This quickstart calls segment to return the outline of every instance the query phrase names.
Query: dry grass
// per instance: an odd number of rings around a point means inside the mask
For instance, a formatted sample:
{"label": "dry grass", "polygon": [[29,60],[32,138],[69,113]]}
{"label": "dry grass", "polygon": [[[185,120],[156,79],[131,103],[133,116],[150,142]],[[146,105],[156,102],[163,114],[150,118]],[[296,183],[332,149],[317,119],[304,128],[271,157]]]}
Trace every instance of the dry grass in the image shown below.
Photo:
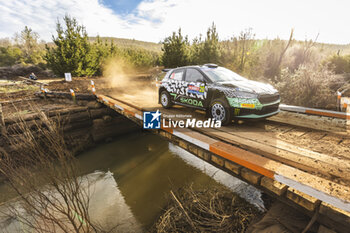
{"label": "dry grass", "polygon": [[88,210],[89,202],[89,190],[83,188],[83,183],[90,182],[79,176],[79,170],[72,152],[66,148],[60,125],[58,120],[54,121],[50,119],[42,112],[38,112],[40,115],[40,120],[34,122],[30,125],[22,119],[5,135],[7,141],[12,148],[11,152],[1,149],[0,154],[1,158],[0,163],[0,174],[6,179],[6,183],[18,197],[14,200],[6,203],[6,210],[5,215],[12,219],[16,219],[21,225],[34,232],[98,232],[97,227],[91,223]]}
{"label": "dry grass", "polygon": [[250,221],[261,214],[258,210],[236,195],[227,190],[217,190],[208,189],[200,191],[196,191],[191,187],[187,187],[175,193],[176,192],[171,191],[170,196],[171,197],[170,202],[164,213],[160,217],[154,228],[154,231],[159,232],[241,232],[245,232]]}

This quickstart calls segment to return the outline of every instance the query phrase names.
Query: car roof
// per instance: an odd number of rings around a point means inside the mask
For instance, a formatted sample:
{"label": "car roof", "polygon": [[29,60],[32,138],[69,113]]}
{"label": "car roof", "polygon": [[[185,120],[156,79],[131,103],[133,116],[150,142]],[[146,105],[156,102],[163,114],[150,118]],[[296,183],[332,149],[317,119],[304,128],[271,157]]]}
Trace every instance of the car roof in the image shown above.
{"label": "car roof", "polygon": [[207,68],[218,68],[219,66],[215,64],[206,64],[202,65],[193,65],[178,67],[170,70],[175,70],[187,68],[200,68],[198,69]]}

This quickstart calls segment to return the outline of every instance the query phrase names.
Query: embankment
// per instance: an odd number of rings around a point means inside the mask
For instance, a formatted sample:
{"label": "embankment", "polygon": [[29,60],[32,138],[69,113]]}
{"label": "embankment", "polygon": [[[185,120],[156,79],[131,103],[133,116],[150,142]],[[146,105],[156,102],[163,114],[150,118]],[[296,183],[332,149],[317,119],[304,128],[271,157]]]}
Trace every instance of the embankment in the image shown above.
{"label": "embankment", "polygon": [[[47,98],[46,100],[34,99],[29,101],[15,102],[17,103],[8,102],[2,104],[2,113],[0,114],[2,119],[0,125],[1,129],[0,146],[6,150],[11,152],[12,146],[8,145],[6,138],[2,136],[6,134],[10,135],[23,133],[17,123],[24,122],[30,128],[34,128],[38,125],[43,125],[42,112],[49,118],[57,122],[62,130],[68,149],[72,150],[75,154],[85,150],[93,146],[97,143],[109,140],[114,137],[134,131],[139,129],[136,124],[106,107],[96,102],[93,96],[86,95],[84,96],[77,96],[77,100],[75,104],[71,99],[66,99],[64,95],[62,98]],[[6,111],[11,112],[11,108],[18,108],[16,107],[27,106],[26,109],[21,108],[21,111],[14,114],[7,114]]]}

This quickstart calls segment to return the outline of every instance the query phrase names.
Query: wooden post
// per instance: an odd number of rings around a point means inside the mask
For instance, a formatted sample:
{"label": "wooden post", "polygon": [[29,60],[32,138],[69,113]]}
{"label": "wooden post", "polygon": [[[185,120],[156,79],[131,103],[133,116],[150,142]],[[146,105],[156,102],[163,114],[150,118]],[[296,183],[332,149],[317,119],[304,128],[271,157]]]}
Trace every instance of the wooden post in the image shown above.
{"label": "wooden post", "polygon": [[93,80],[91,80],[91,86],[92,92],[95,96],[96,94],[96,92],[95,85]]}
{"label": "wooden post", "polygon": [[338,91],[337,92],[337,110],[340,111],[341,111],[341,99],[342,93]]}
{"label": "wooden post", "polygon": [[345,101],[346,105],[346,123],[347,133],[350,134],[350,99],[346,99]]}
{"label": "wooden post", "polygon": [[41,87],[41,92],[43,93],[45,101],[47,99],[46,96],[46,92],[45,88]]}
{"label": "wooden post", "polygon": [[75,105],[77,103],[76,100],[76,98],[75,93],[73,89],[70,89],[71,94],[72,98],[72,99]]}
{"label": "wooden post", "polygon": [[0,128],[1,132],[0,130],[1,134],[7,133],[6,132],[6,127],[3,114],[1,102],[0,105],[0,126],[1,130]]}

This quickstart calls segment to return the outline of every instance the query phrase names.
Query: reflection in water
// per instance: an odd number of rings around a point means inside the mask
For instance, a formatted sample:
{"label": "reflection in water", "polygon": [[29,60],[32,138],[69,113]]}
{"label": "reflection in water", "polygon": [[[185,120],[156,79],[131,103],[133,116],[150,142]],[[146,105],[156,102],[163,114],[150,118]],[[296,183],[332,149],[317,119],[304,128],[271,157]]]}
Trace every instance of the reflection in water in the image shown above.
{"label": "reflection in water", "polygon": [[[84,176],[81,180],[82,182],[82,187],[90,196],[89,208],[90,218],[93,223],[98,226],[102,226],[102,229],[108,231],[112,229],[116,230],[110,232],[141,232],[142,230],[139,224],[131,212],[120,191],[113,176],[110,172],[95,172]],[[1,232],[30,232],[30,228],[16,219],[16,216],[10,216],[6,205],[0,206],[0,226]],[[25,219],[33,219],[27,215],[23,208],[21,208],[21,204],[14,199],[11,204],[16,206],[16,208]],[[56,215],[58,213],[54,212],[52,213]],[[55,196],[60,199],[59,195]],[[53,198],[52,200],[57,200]]]}
{"label": "reflection in water", "polygon": [[238,194],[238,195],[257,207],[259,209],[263,211],[265,209],[263,201],[261,198],[261,193],[259,190],[245,182],[244,182],[239,179],[234,177],[227,173],[204,161],[194,156],[190,153],[183,149],[170,143],[169,144],[169,150],[175,154],[179,156],[187,163],[199,169],[211,177],[218,182],[229,188],[229,189]]}
{"label": "reflection in water", "polygon": [[230,188],[251,203],[263,209],[263,203],[260,197],[261,193],[251,186],[233,177],[156,135],[140,132],[121,137],[110,143],[100,145],[78,156],[78,161],[82,169],[82,174],[95,180],[90,205],[90,215],[93,220],[108,228],[118,225],[117,231],[124,232],[137,232],[150,227],[156,220],[167,203],[170,191],[192,184],[193,189],[204,188],[217,188],[222,185]]}
{"label": "reflection in water", "polygon": [[91,195],[90,201],[89,212],[91,218],[94,223],[98,223],[99,226],[103,226],[105,230],[109,231],[115,227],[116,231],[114,232],[141,232],[141,227],[133,215],[123,196],[118,188],[115,180],[112,173],[108,172],[107,173],[101,172],[94,172],[94,173],[87,175],[91,178],[88,180],[96,180],[93,187],[89,189],[92,190]]}
{"label": "reflection in water", "polygon": [[167,199],[171,190],[175,190],[184,186],[192,184],[194,189],[204,187],[216,187],[224,185],[237,192],[241,196],[257,206],[262,207],[263,203],[260,197],[260,192],[251,186],[219,170],[213,166],[201,160],[184,150],[155,135],[147,133],[138,133],[125,136],[110,143],[102,145],[82,154],[78,157],[79,161],[83,168],[85,173],[89,173],[96,170],[109,171],[113,174],[122,195],[125,199],[126,204],[130,207],[137,220],[146,228],[150,227],[160,214],[162,209],[167,203]]}

